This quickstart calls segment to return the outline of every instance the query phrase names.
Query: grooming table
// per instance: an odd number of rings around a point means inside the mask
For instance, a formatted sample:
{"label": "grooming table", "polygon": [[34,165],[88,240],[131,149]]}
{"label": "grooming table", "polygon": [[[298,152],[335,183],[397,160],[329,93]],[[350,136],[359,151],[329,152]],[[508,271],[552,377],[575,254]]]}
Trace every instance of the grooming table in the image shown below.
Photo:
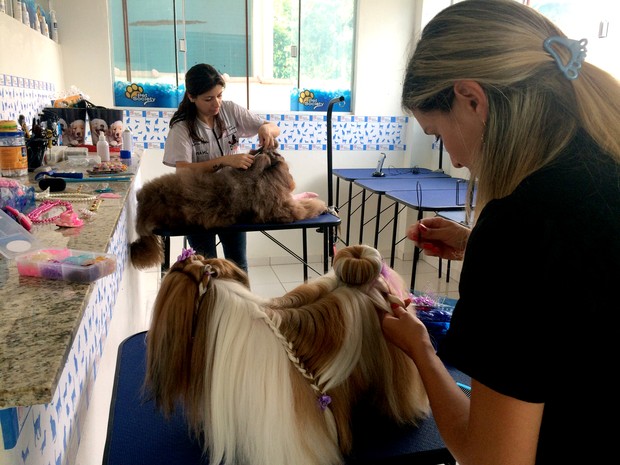
{"label": "grooming table", "polygon": [[[128,337],[119,345],[118,354],[103,461],[103,465],[207,465],[210,461],[202,456],[201,445],[190,438],[185,421],[181,414],[177,413],[167,420],[156,409],[153,402],[142,400],[141,389],[145,374],[146,347],[145,342],[146,331]],[[420,465],[455,464],[455,460],[445,447],[432,417],[422,421],[418,427],[399,427],[362,409],[355,412],[354,448],[346,462],[347,465],[396,464]],[[456,370],[449,370],[457,382],[469,385],[469,378]]]}
{"label": "grooming table", "polygon": [[[334,228],[341,224],[341,219],[336,215],[329,213],[325,213],[317,217],[287,223],[236,224],[225,228],[214,228],[209,232],[260,232],[288,253],[303,263],[303,278],[305,282],[308,278],[308,271],[309,267],[319,275],[329,272],[329,259],[333,245],[331,238],[335,236],[330,232],[330,228]],[[315,228],[319,232],[323,234],[323,260],[324,268],[323,273],[313,269],[307,262],[307,229]],[[153,233],[164,238],[164,261],[162,265],[162,275],[170,268],[170,236],[183,236],[204,233],[206,229],[198,227],[186,227],[175,229],[156,229]],[[284,244],[271,235],[266,231],[288,230],[301,229],[302,233],[302,253],[301,257]]]}
{"label": "grooming table", "polygon": [[[455,178],[445,175],[441,177],[424,177],[416,178],[412,176],[393,178],[387,178],[357,179],[353,183],[362,189],[362,206],[361,213],[359,243],[363,243],[363,228],[365,224],[364,215],[364,206],[366,199],[366,192],[377,195],[377,205],[375,217],[375,224],[374,247],[377,249],[380,230],[380,219],[382,211],[382,198],[388,191],[411,190],[448,190],[454,192],[455,196],[455,202],[459,203],[459,198],[465,198],[468,180],[460,178]],[[393,253],[391,259],[391,265],[393,265]],[[383,229],[390,223],[388,222]]]}
{"label": "grooming table", "polygon": [[[425,189],[421,183],[416,190],[394,190],[386,192],[385,196],[394,201],[393,231],[392,240],[392,255],[394,254],[396,243],[397,219],[399,212],[399,204],[417,210],[418,214],[417,221],[421,220],[425,211],[441,212],[462,211],[466,209],[467,200],[466,196],[467,182],[456,185],[458,189]],[[410,287],[411,290],[415,289],[415,281],[417,266],[420,255],[420,249],[414,246],[414,253],[412,265],[412,273]],[[473,208],[474,199],[470,200]],[[465,190],[460,190],[464,187]]]}
{"label": "grooming table", "polygon": [[[415,180],[423,178],[447,178],[448,176],[442,172],[434,171],[424,168],[415,167],[398,169],[389,168],[382,171],[384,177],[377,177],[373,176],[377,169],[365,168],[355,168],[333,169],[332,173],[336,178],[336,195],[337,209],[340,210],[345,204],[347,207],[347,219],[346,234],[344,244],[349,246],[351,217],[357,210],[362,209],[362,215],[365,207],[366,191],[364,190],[354,196],[362,195],[363,197],[359,205],[353,211],[352,204],[354,198],[353,193],[353,185],[355,181],[363,179],[385,180],[398,179],[402,179]],[[340,195],[340,180],[348,182],[348,199],[342,204],[339,203]],[[363,228],[363,215],[361,222],[361,228]]]}

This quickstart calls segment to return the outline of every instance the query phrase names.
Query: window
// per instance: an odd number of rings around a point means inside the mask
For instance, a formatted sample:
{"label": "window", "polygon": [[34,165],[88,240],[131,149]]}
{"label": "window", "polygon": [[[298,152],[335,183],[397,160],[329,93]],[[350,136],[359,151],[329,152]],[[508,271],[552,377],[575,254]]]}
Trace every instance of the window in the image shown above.
{"label": "window", "polygon": [[328,101],[335,96],[345,95],[345,106],[335,106],[334,111],[350,111],[353,65],[355,0],[207,0],[112,0],[110,4],[115,88],[115,105],[121,107],[130,106],[176,108],[184,93],[184,73],[195,64],[203,62],[213,64],[227,79],[226,97],[255,111],[326,111]]}

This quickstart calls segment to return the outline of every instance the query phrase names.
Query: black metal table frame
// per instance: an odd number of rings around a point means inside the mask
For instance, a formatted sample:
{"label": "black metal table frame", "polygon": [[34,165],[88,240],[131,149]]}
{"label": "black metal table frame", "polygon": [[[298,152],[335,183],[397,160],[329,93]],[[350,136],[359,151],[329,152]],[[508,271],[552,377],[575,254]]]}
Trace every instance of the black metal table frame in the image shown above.
{"label": "black metal table frame", "polygon": [[[330,259],[333,255],[332,250],[334,233],[330,230],[337,227],[341,222],[340,218],[330,213],[325,213],[317,217],[288,223],[250,224],[237,224],[224,228],[215,228],[208,231],[213,233],[234,231],[239,232],[260,232],[304,265],[303,276],[305,282],[308,278],[308,268],[318,274],[322,274],[313,268],[308,262],[307,239],[307,229],[316,228],[318,232],[323,233],[323,262],[324,266],[323,273],[329,271]],[[175,236],[184,236],[203,233],[208,230],[198,227],[189,227],[174,229],[159,229],[154,232],[163,238],[164,246],[164,259],[161,270],[163,274],[170,268],[170,237]],[[300,256],[266,231],[302,229],[302,256]]]}

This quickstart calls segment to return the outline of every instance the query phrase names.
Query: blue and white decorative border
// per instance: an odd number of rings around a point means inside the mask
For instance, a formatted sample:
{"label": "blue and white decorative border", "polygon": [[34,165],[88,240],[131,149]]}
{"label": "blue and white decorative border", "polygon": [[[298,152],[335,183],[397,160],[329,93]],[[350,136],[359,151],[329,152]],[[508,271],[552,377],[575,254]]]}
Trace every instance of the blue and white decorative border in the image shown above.
{"label": "blue and white decorative border", "polygon": [[[406,150],[405,135],[408,122],[408,116],[374,116],[332,115],[332,142],[334,150],[352,151],[379,150],[383,151]],[[325,150],[327,142],[327,115],[318,114],[292,113],[290,114],[258,114],[264,118],[277,124],[281,130],[281,134],[278,138],[282,148],[286,150]],[[145,148],[163,148],[169,125],[175,110],[127,110],[125,123],[131,130],[137,143],[143,144]],[[257,148],[258,138],[241,139],[241,148]]]}
{"label": "blue and white decorative border", "polygon": [[[332,148],[337,151],[406,151],[406,130],[409,120],[408,116],[360,116],[336,113],[332,115]],[[54,98],[55,90],[53,84],[14,76],[0,74],[0,119],[15,120],[22,114],[29,125],[44,107],[48,107]],[[327,118],[325,114],[307,113],[300,112],[281,114],[260,114],[264,118],[277,124],[281,130],[279,141],[283,150],[325,151],[327,146]],[[143,110],[125,109],[125,124],[131,129],[135,142],[146,148],[154,148],[163,149],[174,109],[161,109]],[[258,137],[245,139],[241,139],[240,144],[242,149],[258,148]]]}

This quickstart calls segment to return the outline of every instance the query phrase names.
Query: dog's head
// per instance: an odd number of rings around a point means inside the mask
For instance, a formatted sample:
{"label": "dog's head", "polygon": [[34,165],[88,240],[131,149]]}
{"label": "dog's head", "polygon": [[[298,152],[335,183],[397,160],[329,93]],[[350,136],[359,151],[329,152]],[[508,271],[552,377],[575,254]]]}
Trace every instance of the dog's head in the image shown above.
{"label": "dog's head", "polygon": [[85,133],[85,124],[84,120],[75,120],[69,124],[69,129],[72,140],[83,141]]}
{"label": "dog's head", "polygon": [[114,121],[109,127],[108,135],[109,135],[111,139],[118,143],[121,143],[122,141],[123,124],[122,121]]}
{"label": "dog's head", "polygon": [[[214,279],[233,281],[249,289],[249,280],[247,274],[232,262],[224,259],[206,259],[200,255],[192,255],[178,261],[171,267],[162,281],[154,306],[152,321],[148,334],[148,355],[151,362],[145,382],[155,401],[166,413],[174,412],[174,402],[178,399],[187,400],[188,393],[196,389],[202,389],[200,372],[204,367],[204,360],[193,360],[192,351],[196,334],[196,326],[199,322],[198,313],[199,305],[208,305],[207,301],[214,298],[212,288]],[[199,379],[197,387],[191,384]],[[200,336],[203,341],[205,336]]]}
{"label": "dog's head", "polygon": [[106,121],[102,119],[98,118],[90,119],[90,128],[93,139],[93,142],[97,142],[99,137],[100,131],[107,135],[108,129],[108,125]]}
{"label": "dog's head", "polygon": [[284,184],[287,189],[291,192],[295,189],[296,185],[293,177],[290,172],[289,166],[284,157],[279,153],[274,150],[267,150],[259,149],[257,150],[251,150],[250,154],[254,155],[255,159],[253,164],[249,171],[255,172],[257,176],[261,176],[268,175],[278,180],[280,184]]}

